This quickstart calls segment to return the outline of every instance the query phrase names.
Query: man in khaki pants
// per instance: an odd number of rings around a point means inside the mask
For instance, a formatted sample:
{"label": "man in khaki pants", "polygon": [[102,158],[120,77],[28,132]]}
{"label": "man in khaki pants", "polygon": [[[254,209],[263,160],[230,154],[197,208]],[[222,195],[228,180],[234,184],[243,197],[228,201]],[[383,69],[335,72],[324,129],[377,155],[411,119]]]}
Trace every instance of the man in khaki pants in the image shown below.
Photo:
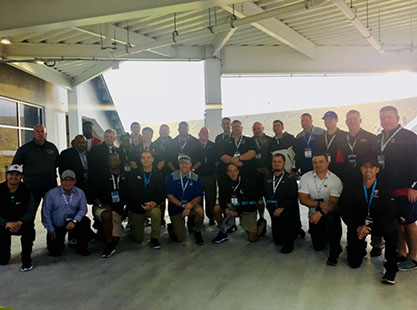
{"label": "man in khaki pants", "polygon": [[160,249],[159,236],[160,238],[161,215],[161,211],[160,207],[165,198],[165,185],[164,178],[159,170],[153,168],[154,158],[153,154],[149,151],[142,151],[140,159],[141,165],[136,169],[132,170],[128,175],[127,183],[128,189],[128,202],[127,207],[129,211],[132,225],[132,230],[135,241],[141,243],[144,238],[144,224],[147,218],[151,217],[151,237],[150,244],[153,249]]}

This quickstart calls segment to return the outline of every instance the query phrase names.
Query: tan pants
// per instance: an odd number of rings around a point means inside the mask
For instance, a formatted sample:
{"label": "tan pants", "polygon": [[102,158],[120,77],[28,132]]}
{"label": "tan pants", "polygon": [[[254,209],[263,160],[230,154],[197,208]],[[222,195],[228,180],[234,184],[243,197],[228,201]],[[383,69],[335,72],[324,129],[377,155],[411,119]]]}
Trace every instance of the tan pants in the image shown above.
{"label": "tan pants", "polygon": [[133,236],[136,242],[141,243],[144,238],[144,225],[147,217],[151,217],[151,239],[160,239],[161,215],[161,211],[159,207],[156,207],[150,210],[147,210],[145,214],[141,214],[130,212],[130,216],[132,228]]}

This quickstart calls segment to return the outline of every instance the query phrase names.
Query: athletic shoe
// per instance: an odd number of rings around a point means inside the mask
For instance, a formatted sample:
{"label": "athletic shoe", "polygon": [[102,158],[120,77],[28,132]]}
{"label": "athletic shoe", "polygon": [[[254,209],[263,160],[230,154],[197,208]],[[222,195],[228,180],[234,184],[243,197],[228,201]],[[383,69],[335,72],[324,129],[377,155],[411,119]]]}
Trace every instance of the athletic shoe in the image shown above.
{"label": "athletic shoe", "polygon": [[216,223],[214,219],[215,218],[210,218],[209,221],[209,226],[213,226],[217,224]]}
{"label": "athletic shoe", "polygon": [[397,263],[399,263],[405,261],[407,258],[407,256],[403,256],[399,254],[397,254]]}
{"label": "athletic shoe", "polygon": [[33,265],[31,264],[23,264],[21,267],[20,271],[23,272],[31,271],[33,269]]}
{"label": "athletic shoe", "polygon": [[161,246],[158,240],[159,239],[153,238],[150,240],[150,244],[152,248],[156,250],[161,248]]}
{"label": "athletic shoe", "polygon": [[288,254],[292,252],[294,248],[294,246],[292,245],[284,245],[281,249],[281,253],[284,254]]}
{"label": "athletic shoe", "polygon": [[417,269],[417,262],[413,260],[409,257],[408,257],[402,262],[398,263],[398,267],[400,271],[409,271]]}
{"label": "athletic shoe", "polygon": [[201,232],[194,232],[194,237],[196,241],[196,244],[200,245],[204,245],[204,241],[202,237]]}
{"label": "athletic shoe", "polygon": [[338,263],[338,258],[336,257],[329,256],[326,263],[329,266],[336,266]]}
{"label": "athletic shoe", "polygon": [[69,247],[74,248],[75,248],[78,243],[78,240],[74,238],[75,239],[70,239],[68,243]]}
{"label": "athletic shoe", "polygon": [[370,256],[373,257],[377,257],[381,256],[382,252],[382,249],[381,248],[373,247],[371,251],[370,252]]}
{"label": "athletic shoe", "polygon": [[101,257],[102,258],[110,258],[116,251],[115,247],[112,245],[107,245],[103,251]]}
{"label": "athletic shoe", "polygon": [[212,242],[216,244],[219,244],[223,242],[228,241],[228,235],[227,233],[223,231],[219,231],[217,235],[213,240],[212,238]]}
{"label": "athletic shoe", "polygon": [[395,280],[396,272],[390,271],[386,271],[384,275],[381,280],[381,282],[387,284],[391,284],[391,285],[395,284]]}

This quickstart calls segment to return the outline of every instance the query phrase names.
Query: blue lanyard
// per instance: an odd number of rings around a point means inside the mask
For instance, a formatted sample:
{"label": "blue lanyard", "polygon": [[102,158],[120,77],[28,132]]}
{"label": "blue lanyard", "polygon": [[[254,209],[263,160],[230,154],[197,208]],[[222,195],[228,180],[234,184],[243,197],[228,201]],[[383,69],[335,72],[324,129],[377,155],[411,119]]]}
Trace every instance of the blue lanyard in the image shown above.
{"label": "blue lanyard", "polygon": [[370,215],[370,209],[372,202],[374,194],[375,188],[376,188],[377,180],[375,180],[373,185],[372,188],[370,198],[368,198],[368,194],[367,189],[364,183],[363,186],[366,202],[367,200],[368,208],[368,215]]}
{"label": "blue lanyard", "polygon": [[144,171],[144,187],[147,187],[150,182],[151,176],[152,176],[152,172],[149,173],[149,177],[147,178],[146,179],[146,174]]}

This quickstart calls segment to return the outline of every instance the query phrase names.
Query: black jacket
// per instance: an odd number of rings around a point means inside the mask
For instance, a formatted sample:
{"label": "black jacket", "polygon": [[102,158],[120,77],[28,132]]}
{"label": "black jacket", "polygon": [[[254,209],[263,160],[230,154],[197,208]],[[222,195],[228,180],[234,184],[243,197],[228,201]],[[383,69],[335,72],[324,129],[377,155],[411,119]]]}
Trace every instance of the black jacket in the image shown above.
{"label": "black jacket", "polygon": [[207,143],[205,147],[202,146],[202,158],[201,165],[195,172],[200,176],[209,176],[215,174],[216,172],[217,150],[214,143],[211,141],[207,141]]}
{"label": "black jacket", "polygon": [[13,193],[10,193],[7,185],[7,181],[0,183],[0,229],[3,229],[8,222],[22,221],[24,223],[33,222],[36,214],[37,207],[34,202],[32,195],[29,189],[25,186],[23,182],[20,183],[17,190]]}
{"label": "black jacket", "polygon": [[166,150],[166,157],[167,161],[172,163],[177,170],[178,168],[178,157],[180,153],[185,154],[192,158],[192,165],[202,161],[202,148],[200,142],[193,136],[189,135],[189,138],[182,150],[179,140],[179,136],[178,136],[171,140]]}
{"label": "black jacket", "polygon": [[[157,169],[153,169],[152,174],[150,178],[149,184],[145,187],[145,178],[143,170],[141,168],[137,168],[128,173],[127,178],[128,201],[127,206],[128,210],[136,213],[143,214],[146,212],[141,206],[145,202],[153,201],[160,205],[164,201],[165,197],[165,182],[164,177],[161,172]],[[148,178],[150,174],[146,174],[146,178]]]}
{"label": "black jacket", "polygon": [[87,194],[87,188],[88,170],[84,170],[84,167],[77,149],[75,147],[71,147],[61,152],[59,160],[59,174],[61,175],[66,170],[72,170],[76,174],[77,182],[76,186],[83,190]]}
{"label": "black jacket", "polygon": [[228,208],[231,204],[231,199],[234,195],[238,200],[238,205],[234,206],[239,214],[243,212],[257,212],[257,207],[256,203],[257,197],[256,189],[251,182],[248,182],[246,178],[240,176],[240,185],[238,181],[233,181],[229,178],[224,182],[223,187],[220,191],[219,196],[219,203],[222,209]]}

